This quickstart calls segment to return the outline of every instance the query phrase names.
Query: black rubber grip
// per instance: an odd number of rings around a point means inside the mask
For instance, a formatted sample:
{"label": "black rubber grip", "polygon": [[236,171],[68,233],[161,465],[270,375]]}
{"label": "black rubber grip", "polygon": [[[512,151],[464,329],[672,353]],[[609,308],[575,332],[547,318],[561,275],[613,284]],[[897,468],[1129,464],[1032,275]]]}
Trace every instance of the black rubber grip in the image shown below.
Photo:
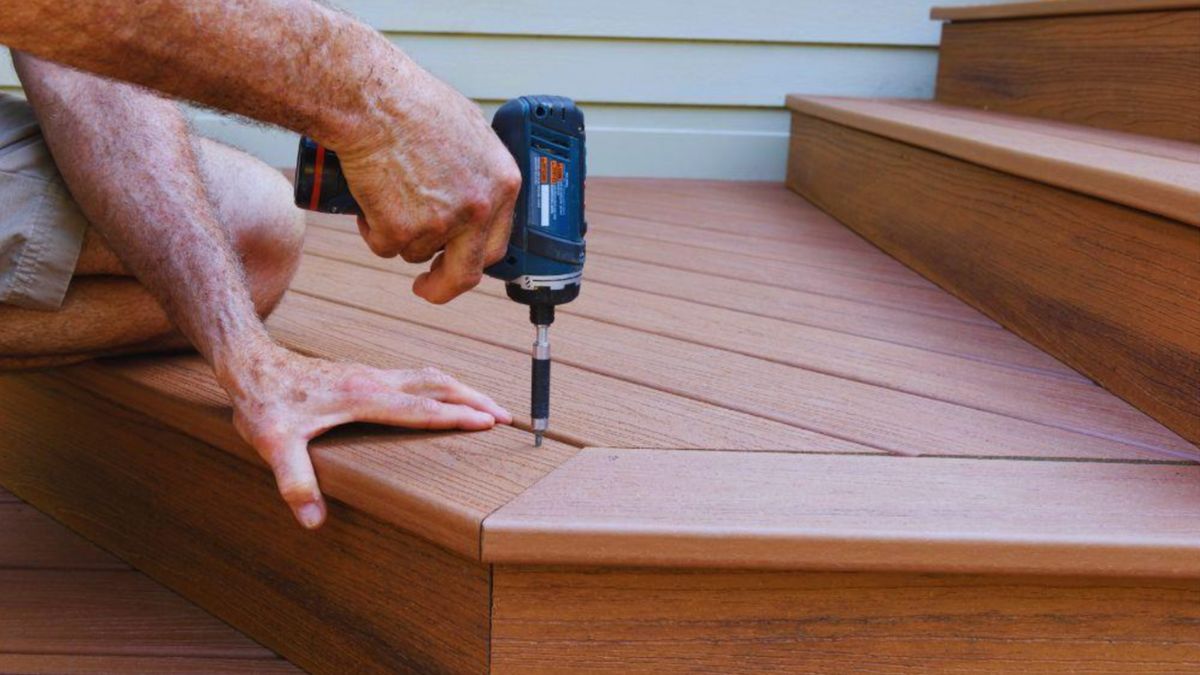
{"label": "black rubber grip", "polygon": [[551,360],[547,360],[532,359],[531,415],[536,419],[549,418],[549,413],[550,372]]}

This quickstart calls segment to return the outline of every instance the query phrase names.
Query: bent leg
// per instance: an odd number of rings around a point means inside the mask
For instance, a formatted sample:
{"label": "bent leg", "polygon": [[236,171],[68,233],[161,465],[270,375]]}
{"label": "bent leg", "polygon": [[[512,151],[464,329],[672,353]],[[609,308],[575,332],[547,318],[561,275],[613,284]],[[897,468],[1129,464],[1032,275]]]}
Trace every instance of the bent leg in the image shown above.
{"label": "bent leg", "polygon": [[[117,257],[94,228],[88,230],[71,285],[59,312],[45,312],[0,305],[0,368],[11,369],[60,365],[113,354],[178,349],[186,345],[151,294],[126,273]],[[299,262],[303,238],[303,214],[292,205],[291,185],[279,172],[241,152],[206,139],[195,140],[197,158],[209,197],[242,260],[256,310],[264,317],[272,311],[287,288]]]}

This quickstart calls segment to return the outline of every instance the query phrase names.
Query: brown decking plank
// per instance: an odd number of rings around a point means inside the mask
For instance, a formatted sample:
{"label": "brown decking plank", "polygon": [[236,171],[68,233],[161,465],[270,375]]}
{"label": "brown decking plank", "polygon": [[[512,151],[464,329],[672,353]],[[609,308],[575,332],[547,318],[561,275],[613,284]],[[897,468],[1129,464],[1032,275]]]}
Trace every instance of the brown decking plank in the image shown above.
{"label": "brown decking plank", "polygon": [[[487,662],[489,573],[486,567],[330,499],[330,517],[318,533],[303,531],[279,498],[269,472],[170,429],[141,413],[123,409],[53,375],[23,374],[0,377],[0,407],[8,421],[0,447],[0,475],[15,490],[42,509],[306,669],[322,672],[386,673],[407,672],[485,672]],[[4,626],[0,628],[0,651],[20,648],[10,636],[23,635]],[[54,651],[58,645],[44,644],[36,651]],[[163,625],[155,625],[156,639],[163,639]],[[70,614],[70,622],[87,620],[83,615]]]}
{"label": "brown decking plank", "polygon": [[[575,452],[574,448],[549,439],[542,448],[533,448],[528,434],[505,426],[483,433],[428,433],[360,427],[335,431],[311,442],[310,451],[323,492],[356,508],[470,558],[479,556],[479,525],[483,517],[512,498]],[[192,436],[259,465],[263,463],[233,429],[227,396],[217,385],[207,365],[195,357],[131,360],[110,364],[89,364],[66,370],[61,377],[125,407],[138,410]],[[328,318],[308,314],[308,326],[319,325]]]}
{"label": "brown decking plank", "polygon": [[0,652],[38,652],[64,654],[178,655],[274,659],[274,654],[240,634],[235,630],[135,571],[112,571],[0,570]]}
{"label": "brown decking plank", "polygon": [[105,569],[128,569],[127,565],[110,555],[27,504],[13,502],[0,504],[0,568]]}
{"label": "brown decking plank", "polygon": [[954,293],[1005,323],[1015,332],[1068,363],[1195,443],[1200,441],[1196,383],[1200,378],[1200,231],[1196,227],[1110,202],[983,167],[928,149],[798,113],[794,118],[789,184]]}
{"label": "brown decking plank", "polygon": [[[1127,442],[1060,429],[760,359],[576,316],[555,324],[555,361],[699,400],[874,447],[907,454],[965,454],[1068,457],[1161,458],[1164,452],[1193,453],[1192,444],[1168,436],[1152,449]],[[512,302],[476,291],[444,307],[434,307],[395,288],[408,285],[404,277],[345,263],[307,259],[293,286],[304,293],[360,308],[367,308],[396,318],[500,344],[524,352],[528,331],[525,315],[512,311]],[[736,444],[715,444],[709,447],[743,448]],[[357,320],[350,313],[345,321]]]}
{"label": "brown decking plank", "polygon": [[[340,359],[351,358],[380,367],[408,367],[416,363],[437,363],[489,394],[512,411],[520,424],[528,426],[528,381],[523,374],[529,369],[527,317],[509,301],[502,302],[473,293],[441,309],[414,298],[425,318],[436,317],[428,326],[387,314],[391,303],[380,298],[369,306],[378,307],[377,314],[297,292],[268,323],[274,335],[292,347]],[[638,384],[559,361],[554,364],[554,395],[550,435],[578,445],[594,445],[602,438],[648,438],[655,447],[700,447],[704,439],[715,439],[720,446],[754,450],[779,448],[783,443],[825,452],[878,453],[878,449],[661,390],[652,383]],[[376,272],[354,278],[372,293],[388,287],[388,294],[409,303],[410,294],[395,292],[396,277]],[[465,312],[477,326],[485,326],[478,340],[454,333],[467,327],[458,318]],[[320,323],[324,330],[315,333],[311,327]],[[454,305],[462,306],[457,312],[450,312]]]}
{"label": "brown decking plank", "polygon": [[67,672],[76,675],[110,675],[114,673],[148,675],[226,675],[249,674],[257,675],[298,674],[304,672],[284,660],[154,656],[150,657],[130,656],[39,654],[0,654],[0,671],[9,675],[60,675]]}
{"label": "brown decking plank", "polygon": [[587,448],[487,519],[484,524],[484,558],[492,563],[657,566],[739,567],[871,571],[1063,574],[1200,578],[1200,466],[1185,464],[1035,461],[731,452],[615,450]]}
{"label": "brown decking plank", "polygon": [[976,21],[998,19],[1033,18],[1037,17],[1156,11],[1200,8],[1200,3],[1195,0],[1033,0],[1025,2],[1009,2],[955,6],[938,6],[931,10],[931,19],[946,21]]}
{"label": "brown decking plank", "polygon": [[18,502],[20,500],[14,495],[13,495],[2,487],[0,487],[0,503]]}
{"label": "brown decking plank", "polygon": [[[996,113],[963,109],[932,102],[922,102],[789,96],[788,105],[793,111],[928,149],[1012,175],[1071,190],[1200,226],[1200,145],[1195,146],[1196,156],[1190,161],[1143,153],[1130,146],[1132,136],[1120,133],[1118,140],[1107,145],[1041,132],[1028,120],[1021,126],[995,123]],[[1091,135],[1098,139],[1104,132],[1097,130]],[[1149,140],[1152,151],[1159,143]]]}
{"label": "brown decking plank", "polygon": [[811,267],[845,275],[919,288],[930,288],[930,282],[861,239],[843,243],[828,243],[819,238],[798,235],[789,241],[757,239],[740,234],[692,228],[639,217],[588,212],[589,232],[616,235],[627,243],[648,242],[645,246],[657,246],[657,242],[684,243],[689,247],[700,248],[726,255],[770,261],[769,266],[778,261],[804,268]]}
{"label": "brown decking plank", "polygon": [[1191,142],[1200,144],[1200,4],[1188,8],[1153,12],[1110,13],[1081,16],[1057,16],[953,22],[943,26],[935,98],[944,102]]}
{"label": "brown decking plank", "polygon": [[[669,298],[734,310],[747,314],[782,320],[996,364],[1036,370],[1060,377],[1087,381],[1083,376],[1011,333],[995,325],[984,326],[882,306],[859,300],[847,300],[733,279],[722,279],[716,284],[709,275],[613,257],[590,256],[585,271],[585,297],[592,294],[595,284],[643,291]],[[387,271],[403,269],[397,261],[379,258],[368,252],[358,233],[324,227],[311,227],[306,237],[306,251],[326,257],[357,263]],[[753,316],[746,316],[742,321],[753,321]]]}
{"label": "brown decking plank", "polygon": [[[1190,449],[1190,444],[1127,403],[1089,382],[1025,372],[879,341],[665,298],[636,290],[605,286],[588,288],[578,300],[560,309],[563,314],[579,316],[854,380],[1083,433],[1182,451]],[[345,239],[345,247],[335,252],[342,259],[375,269],[393,269],[398,277],[413,270],[377,258],[362,246]],[[315,277],[337,276],[330,263],[315,258],[310,261]],[[485,294],[502,297],[504,292],[491,283],[480,290]],[[1025,350],[1036,351],[1031,345],[1023,344]]]}
{"label": "brown decking plank", "polygon": [[784,262],[733,255],[680,243],[652,242],[597,231],[588,231],[588,255],[612,256],[649,263],[671,269],[679,269],[707,274],[715,279],[737,279],[753,281],[769,286],[816,293],[847,299],[855,299],[866,296],[883,305],[990,326],[991,321],[968,306],[956,301],[934,286],[911,287],[880,280],[836,272],[829,269],[791,265]]}
{"label": "brown decking plank", "polygon": [[1200,589],[1194,580],[1132,580],[1058,577],[747,572],[593,568],[497,567],[494,576],[493,673],[558,673],[562,672],[676,674],[749,672],[796,673],[1035,673],[1047,675],[1075,672],[1111,675],[1189,673],[1200,667]]}
{"label": "brown decking plank", "polygon": [[606,178],[597,178],[587,181],[587,211],[641,218],[696,229],[736,234],[761,240],[793,241],[798,236],[827,239],[832,242],[851,244],[862,239],[813,205],[802,199],[797,200],[777,183],[755,183],[733,182],[710,183],[687,180],[657,179],[653,180]]}

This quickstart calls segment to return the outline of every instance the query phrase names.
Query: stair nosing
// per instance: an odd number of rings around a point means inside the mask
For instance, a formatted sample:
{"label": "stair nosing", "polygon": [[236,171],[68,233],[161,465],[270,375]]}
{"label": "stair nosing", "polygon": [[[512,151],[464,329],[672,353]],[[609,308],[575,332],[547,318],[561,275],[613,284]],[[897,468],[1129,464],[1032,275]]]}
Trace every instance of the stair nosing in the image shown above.
{"label": "stair nosing", "polygon": [[[1195,145],[1198,161],[1192,162],[1066,137],[965,118],[961,113],[998,120],[1019,119],[1031,124],[1041,124],[1038,119],[978,110],[930,101],[817,97],[789,95],[786,104],[792,111],[934,151],[989,168],[1127,206],[1200,227],[1200,145]],[[1190,179],[1168,180],[1114,166],[1119,159],[1134,160]],[[1012,147],[965,133],[962,127],[974,127],[974,131],[999,130],[1006,136],[1024,141],[1024,147]],[[1055,152],[1044,145],[1030,146],[1038,135],[1050,140],[1061,151]],[[896,115],[882,115],[880,111],[863,110],[864,106],[885,108]],[[949,121],[958,131],[929,123],[934,121]],[[1134,134],[1121,134],[1125,140],[1136,138]],[[1107,162],[1089,162],[1106,155]],[[1047,130],[1063,123],[1046,123]],[[1192,145],[1177,141],[1181,147]]]}
{"label": "stair nosing", "polygon": [[1123,13],[1139,13],[1153,11],[1175,11],[1200,9],[1200,3],[1193,0],[1056,0],[1050,2],[1042,1],[1009,2],[996,4],[983,4],[956,6],[936,6],[931,9],[930,18],[937,21],[951,22],[956,21],[1004,20]]}

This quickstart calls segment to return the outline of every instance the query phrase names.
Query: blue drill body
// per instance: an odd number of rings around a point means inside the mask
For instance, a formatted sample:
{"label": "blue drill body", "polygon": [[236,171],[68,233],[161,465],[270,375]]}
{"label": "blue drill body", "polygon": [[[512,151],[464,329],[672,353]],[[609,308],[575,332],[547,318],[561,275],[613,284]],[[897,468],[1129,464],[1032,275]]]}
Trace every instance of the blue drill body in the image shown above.
{"label": "blue drill body", "polygon": [[[571,100],[563,97],[536,95],[517,98],[500,107],[493,118],[492,127],[513,156],[521,170],[522,185],[515,209],[509,244],[504,258],[484,270],[489,276],[505,281],[508,297],[530,307],[530,320],[538,327],[533,352],[531,421],[538,445],[548,425],[550,356],[548,330],[554,319],[554,308],[578,297],[585,256],[586,223],[584,209],[586,158],[584,115]],[[351,194],[336,155],[311,139],[301,138],[297,166],[295,201],[300,208],[329,213],[358,214],[361,210]]]}

